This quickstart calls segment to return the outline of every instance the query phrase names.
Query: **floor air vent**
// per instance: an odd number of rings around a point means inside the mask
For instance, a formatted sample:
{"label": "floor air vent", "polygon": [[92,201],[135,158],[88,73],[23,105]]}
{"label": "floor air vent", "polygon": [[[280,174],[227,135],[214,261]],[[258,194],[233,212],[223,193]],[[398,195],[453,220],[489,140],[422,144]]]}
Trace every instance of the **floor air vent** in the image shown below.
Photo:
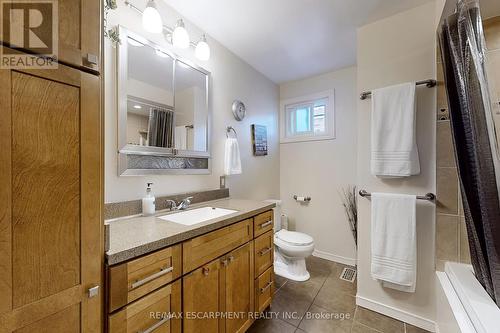
{"label": "floor air vent", "polygon": [[347,268],[344,268],[340,277],[341,280],[347,281],[353,283],[356,277],[356,273],[357,273],[355,269],[345,267]]}

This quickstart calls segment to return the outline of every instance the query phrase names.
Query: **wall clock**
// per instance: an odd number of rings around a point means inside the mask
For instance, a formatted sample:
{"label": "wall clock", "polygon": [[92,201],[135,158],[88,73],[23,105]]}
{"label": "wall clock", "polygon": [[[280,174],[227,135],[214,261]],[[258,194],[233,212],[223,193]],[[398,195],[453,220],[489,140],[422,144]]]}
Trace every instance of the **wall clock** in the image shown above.
{"label": "wall clock", "polygon": [[243,102],[238,100],[235,100],[232,105],[232,112],[236,120],[239,121],[243,120],[246,114],[246,108]]}

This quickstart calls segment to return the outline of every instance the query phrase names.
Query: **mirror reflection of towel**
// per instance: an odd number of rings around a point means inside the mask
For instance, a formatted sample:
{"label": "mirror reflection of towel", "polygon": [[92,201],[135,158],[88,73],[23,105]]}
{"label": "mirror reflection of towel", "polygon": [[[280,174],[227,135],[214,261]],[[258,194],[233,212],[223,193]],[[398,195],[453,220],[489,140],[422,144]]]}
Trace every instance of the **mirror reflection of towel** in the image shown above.
{"label": "mirror reflection of towel", "polygon": [[225,175],[230,175],[241,174],[242,170],[240,154],[238,142],[236,138],[227,138],[225,144],[224,172]]}
{"label": "mirror reflection of towel", "polygon": [[175,148],[181,150],[186,150],[187,148],[187,129],[184,125],[182,126],[176,126],[175,129]]}

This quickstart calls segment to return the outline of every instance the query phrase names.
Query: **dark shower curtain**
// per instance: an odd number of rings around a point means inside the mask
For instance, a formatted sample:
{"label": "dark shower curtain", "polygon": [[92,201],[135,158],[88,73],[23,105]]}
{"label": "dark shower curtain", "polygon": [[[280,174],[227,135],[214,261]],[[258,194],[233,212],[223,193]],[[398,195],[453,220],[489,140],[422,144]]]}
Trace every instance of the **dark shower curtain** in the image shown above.
{"label": "dark shower curtain", "polygon": [[445,20],[439,32],[439,37],[445,77],[451,124],[460,183],[472,264],[477,278],[494,301],[500,307],[500,206],[498,186],[498,159],[495,133],[485,67],[485,44],[478,2],[468,0],[457,3],[457,12]]}
{"label": "dark shower curtain", "polygon": [[173,148],[174,123],[174,112],[166,109],[155,107],[150,110],[149,122],[148,127],[148,136],[149,146]]}

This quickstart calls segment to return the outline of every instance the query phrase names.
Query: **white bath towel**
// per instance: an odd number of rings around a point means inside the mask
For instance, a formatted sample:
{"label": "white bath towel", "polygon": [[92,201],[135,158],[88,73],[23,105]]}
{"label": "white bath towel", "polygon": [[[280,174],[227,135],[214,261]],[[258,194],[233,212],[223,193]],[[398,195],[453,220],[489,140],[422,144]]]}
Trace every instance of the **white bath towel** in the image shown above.
{"label": "white bath towel", "polygon": [[420,169],[418,153],[416,142],[416,116],[415,83],[407,83],[374,90],[372,94],[371,135],[371,171],[372,175],[383,177],[403,177],[420,174]]}
{"label": "white bath towel", "polygon": [[186,150],[187,148],[187,130],[186,126],[176,126],[175,129],[175,138],[174,136],[175,142],[175,148],[177,149]]}
{"label": "white bath towel", "polygon": [[402,291],[411,292],[415,292],[416,282],[416,209],[416,196],[412,195],[407,195],[383,193],[372,193],[371,224],[371,274],[373,278],[382,281],[384,286]]}
{"label": "white bath towel", "polygon": [[242,169],[238,142],[236,138],[227,138],[225,144],[224,170],[224,175],[233,175],[242,173]]}

